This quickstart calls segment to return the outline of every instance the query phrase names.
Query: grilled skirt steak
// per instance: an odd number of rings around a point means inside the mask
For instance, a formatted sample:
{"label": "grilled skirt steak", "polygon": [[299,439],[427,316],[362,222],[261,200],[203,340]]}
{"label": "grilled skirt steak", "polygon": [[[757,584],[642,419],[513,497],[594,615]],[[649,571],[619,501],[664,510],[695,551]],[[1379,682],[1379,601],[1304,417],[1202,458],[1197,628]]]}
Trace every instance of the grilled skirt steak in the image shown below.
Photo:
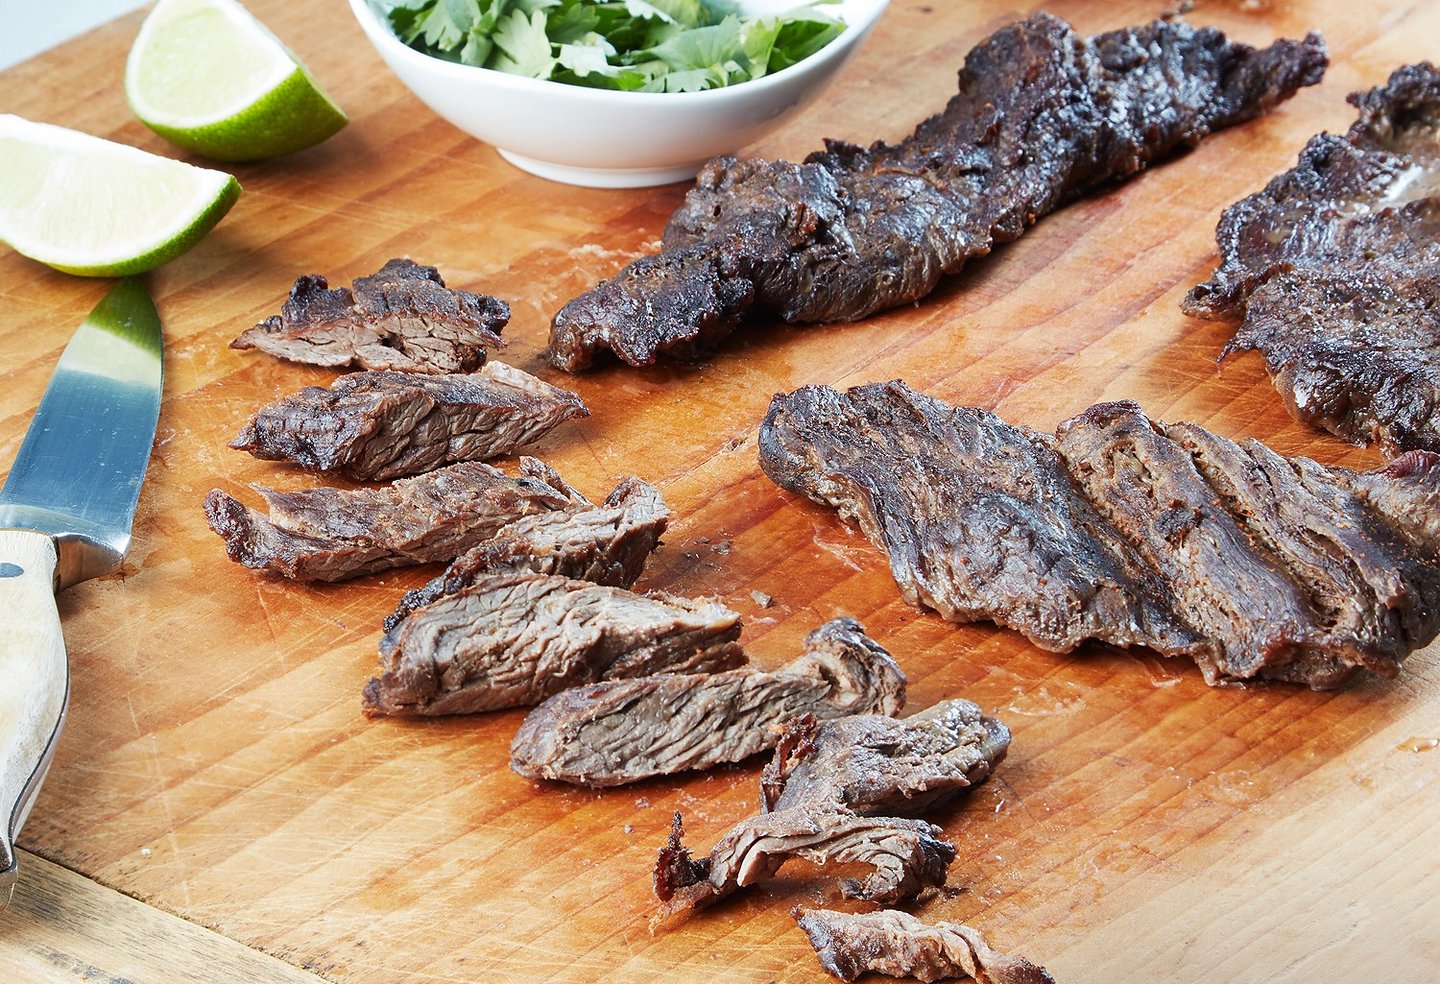
{"label": "grilled skirt steak", "polygon": [[660,852],[654,874],[655,892],[662,905],[650,924],[652,928],[677,926],[695,912],[742,888],[774,876],[785,862],[796,856],[820,865],[861,864],[873,869],[864,879],[841,879],[841,892],[847,897],[890,904],[912,898],[923,889],[942,886],[955,853],[954,845],[941,839],[941,829],[921,820],[886,817],[863,817],[840,809],[803,807],[751,817],[732,828],[704,859],[695,860],[682,844],[683,830],[680,813],[676,813],[669,842]]}
{"label": "grilled skirt steak", "polygon": [[645,676],[665,672],[705,672],[731,669],[747,661],[737,639],[741,630],[740,615],[712,601],[686,599],[660,594],[645,595],[557,576],[510,572],[484,576],[465,588],[418,609],[386,633],[380,645],[382,675],[366,684],[363,709],[370,716],[393,714],[436,715],[477,712],[535,704],[567,688],[606,680]]}
{"label": "grilled skirt steak", "polygon": [[507,365],[493,361],[474,374],[433,376],[392,372],[358,372],[342,376],[328,388],[306,387],[296,394],[261,408],[230,445],[265,460],[288,461],[314,471],[338,473],[357,480],[383,480],[421,473],[451,462],[482,460],[514,451],[539,439],[564,420],[590,414],[578,396]]}
{"label": "grilled skirt steak", "polygon": [[330,288],[325,276],[305,275],[296,279],[280,315],[271,317],[244,332],[230,344],[235,350],[256,348],[283,359],[327,367],[359,366],[365,369],[431,373],[470,373],[486,362],[487,349],[505,346],[499,334],[510,318],[509,305],[493,297],[447,288],[435,267],[419,265],[408,259],[392,259],[373,275],[356,279],[352,288]]}
{"label": "grilled skirt steak", "polygon": [[521,458],[520,474],[513,478],[488,465],[470,462],[453,465],[381,488],[349,490],[324,487],[286,492],[255,486],[269,508],[268,518],[218,489],[206,497],[205,508],[210,527],[225,539],[228,555],[237,563],[300,580],[339,581],[386,569],[452,559],[476,541],[492,537],[524,517],[564,510],[573,505],[569,489],[549,468],[533,458]]}
{"label": "grilled skirt steak", "polygon": [[634,261],[612,279],[569,302],[553,319],[549,357],[566,371],[584,370],[599,350],[609,350],[629,365],[650,365],[659,356],[692,360],[707,355],[749,315],[768,314],[790,322],[849,321],[926,296],[944,276],[1020,235],[1038,218],[1098,187],[1116,182],[1197,143],[1214,131],[1248,120],[1320,80],[1327,63],[1321,37],[1278,42],[1260,51],[1228,41],[1222,33],[1170,20],[1085,38],[1051,15],[1039,13],[997,32],[969,52],[950,103],[898,145],[859,146],[834,140],[802,163],[722,157],[709,162],[665,230],[663,251]]}
{"label": "grilled skirt steak", "polygon": [[1440,451],[1440,69],[1424,63],[1398,69],[1384,86],[1349,97],[1361,112],[1345,137],[1323,134],[1310,139],[1295,167],[1272,180],[1266,188],[1225,210],[1216,233],[1222,261],[1211,280],[1192,289],[1181,306],[1197,317],[1243,322],[1223,354],[1258,349],[1293,415],[1359,445],[1375,441],[1391,456],[1413,448]]}
{"label": "grilled skirt steak", "polygon": [[761,467],[778,485],[838,509],[887,552],[903,597],[955,621],[989,619],[1017,629],[1042,648],[1065,652],[1089,638],[1119,646],[1146,645],[1165,655],[1190,655],[1210,683],[1271,677],[1325,688],[1342,684],[1360,667],[1393,677],[1407,654],[1430,643],[1440,631],[1440,548],[1434,511],[1440,474],[1436,456],[1424,451],[1379,472],[1363,474],[1279,455],[1253,439],[1237,445],[1193,425],[1151,422],[1134,403],[1100,404],[1062,425],[1055,437],[1007,424],[988,411],[948,405],[894,382],[839,391],[811,386],[775,398],[760,433]]}
{"label": "grilled skirt steak", "polygon": [[807,636],[805,654],[773,673],[746,668],[713,674],[673,674],[621,681],[610,681],[562,691],[530,712],[511,745],[511,766],[520,775],[599,787],[613,786],[744,759],[775,746],[782,725],[802,715],[812,721],[872,712],[895,715],[904,705],[905,674],[884,649],[866,636],[860,623],[843,617],[822,625]]}
{"label": "grilled skirt steak", "polygon": [[483,576],[503,571],[523,571],[560,576],[628,589],[639,577],[650,554],[655,550],[671,516],[659,490],[637,477],[626,478],[599,507],[581,498],[562,509],[525,515],[498,530],[493,537],[460,554],[442,574],[421,587],[407,592],[393,613],[384,620],[387,632],[417,609],[470,586]]}
{"label": "grilled skirt steak", "polygon": [[901,720],[894,717],[895,710],[844,717],[822,723],[813,716],[798,719],[785,732],[761,780],[762,806],[768,813],[800,806],[837,806],[861,813],[896,813],[913,815],[935,807],[985,780],[1006,756],[1012,735],[1001,721],[983,715],[978,705],[958,697]]}
{"label": "grilled skirt steak", "polygon": [[929,982],[968,977],[981,984],[1055,984],[1050,973],[1022,958],[1003,955],[993,950],[978,931],[959,923],[927,924],[904,912],[890,909],[861,913],[844,913],[832,910],[800,908],[794,914],[798,924],[808,936],[825,971],[848,983],[868,972]]}

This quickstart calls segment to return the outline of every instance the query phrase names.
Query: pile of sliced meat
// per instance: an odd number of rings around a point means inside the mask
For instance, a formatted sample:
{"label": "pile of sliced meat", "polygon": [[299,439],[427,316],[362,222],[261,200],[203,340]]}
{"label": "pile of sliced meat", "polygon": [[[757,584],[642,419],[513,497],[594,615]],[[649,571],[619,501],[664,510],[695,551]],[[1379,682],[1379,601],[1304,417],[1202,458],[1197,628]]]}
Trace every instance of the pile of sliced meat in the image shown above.
{"label": "pile of sliced meat", "polygon": [[802,163],[723,157],[709,162],[665,230],[662,252],[636,260],[611,279],[566,304],[553,320],[549,356],[562,369],[581,371],[604,349],[630,365],[650,365],[660,356],[692,360],[706,355],[748,317],[765,314],[791,322],[848,321],[924,297],[969,261],[1021,236],[1038,218],[1099,187],[1110,185],[1200,142],[1213,132],[1251,119],[1320,80],[1328,62],[1318,34],[1257,50],[1174,18],[1086,38],[1054,16],[1040,13],[997,31],[968,54],[949,104],[899,144],[864,147],[832,140]]}
{"label": "pile of sliced meat", "polygon": [[[888,906],[906,902],[944,885],[956,851],[939,828],[914,815],[937,807],[983,781],[1005,757],[1011,740],[1008,729],[967,700],[954,699],[902,720],[885,713],[844,716],[822,723],[810,714],[791,723],[762,779],[762,812],[731,827],[705,857],[695,858],[684,845],[681,815],[676,813],[669,842],[661,849],[653,875],[660,906],[651,928],[673,926],[744,887],[774,878],[791,859],[865,869],[864,877],[838,879],[841,896]],[[854,916],[820,910],[800,917],[827,970],[848,980],[869,969],[932,980],[926,973],[965,971],[978,980],[1008,980],[1018,984],[1051,980],[1040,967],[995,953],[974,930],[954,923],[931,927],[903,913],[890,910]],[[977,971],[1014,975],[988,978]]]}
{"label": "pile of sliced meat", "polygon": [[1350,97],[1360,116],[1343,137],[1324,133],[1309,140],[1295,167],[1272,180],[1266,188],[1225,210],[1216,233],[1222,262],[1210,281],[1193,288],[1182,305],[1187,313],[1204,318],[1242,321],[1225,353],[1258,349],[1293,415],[1357,444],[1376,442],[1391,456],[1415,449],[1440,451],[1440,69],[1424,63],[1397,69],[1385,85]]}
{"label": "pile of sliced meat", "polygon": [[1062,424],[1054,436],[1007,424],[986,410],[948,405],[895,382],[840,390],[809,386],[774,399],[760,434],[760,466],[778,485],[838,509],[889,554],[891,569],[906,599],[958,622],[988,619],[1017,629],[1042,648],[1066,652],[1088,639],[1194,658],[1209,683],[1267,678],[1332,688],[1362,669],[1393,677],[1407,654],[1432,642],[1440,628],[1440,458],[1418,450],[1375,472],[1359,473],[1280,455],[1257,441],[1231,442],[1193,424],[1152,421],[1132,402],[1101,404]]}

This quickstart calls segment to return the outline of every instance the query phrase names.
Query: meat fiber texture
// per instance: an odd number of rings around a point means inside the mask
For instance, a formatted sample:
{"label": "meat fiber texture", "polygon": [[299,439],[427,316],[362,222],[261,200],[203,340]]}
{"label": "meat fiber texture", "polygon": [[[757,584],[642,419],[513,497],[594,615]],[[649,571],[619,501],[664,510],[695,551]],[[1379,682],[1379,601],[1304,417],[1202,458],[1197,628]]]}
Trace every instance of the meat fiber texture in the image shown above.
{"label": "meat fiber texture", "polygon": [[825,971],[848,983],[869,972],[927,982],[969,977],[980,984],[1055,984],[1048,972],[1023,958],[1004,955],[993,950],[977,930],[959,923],[927,924],[906,913],[891,909],[860,913],[847,913],[822,909],[798,909],[792,914],[812,943]]}
{"label": "meat fiber texture", "polygon": [[722,157],[709,162],[665,230],[662,252],[635,260],[612,278],[566,304],[553,320],[549,349],[552,362],[568,371],[583,371],[603,349],[631,365],[650,365],[660,356],[691,361],[705,356],[747,318],[764,314],[791,322],[849,321],[929,295],[942,277],[1019,236],[1040,217],[1098,187],[1108,186],[1197,143],[1216,130],[1249,120],[1320,80],[1328,62],[1318,34],[1257,50],[1228,40],[1222,33],[1171,19],[1085,38],[1055,16],[1039,13],[996,32],[968,54],[949,104],[899,144],[862,147],[834,140],[802,163]]}
{"label": "meat fiber texture", "polygon": [[1362,668],[1393,677],[1409,652],[1428,645],[1440,630],[1440,545],[1434,511],[1440,458],[1421,451],[1387,469],[1363,474],[1280,455],[1257,441],[1231,442],[1192,424],[1152,422],[1133,402],[1101,404],[1062,424],[1054,437],[1007,424],[986,410],[951,406],[893,381],[847,390],[811,386],[775,398],[760,433],[760,466],[779,485],[837,509],[889,555],[891,570],[906,599],[958,623],[986,619],[1017,629],[1042,649],[1067,652],[1088,639],[1193,658],[1211,684],[1264,678],[1302,682],[1318,689],[1340,685]]}
{"label": "meat fiber texture", "polygon": [[510,318],[509,305],[491,296],[447,288],[435,267],[419,265],[408,259],[392,259],[373,275],[356,279],[352,288],[331,288],[323,275],[305,275],[296,279],[280,315],[271,317],[244,332],[230,344],[232,348],[260,350],[285,360],[327,367],[359,366],[363,369],[428,373],[471,373],[485,363],[489,349],[505,347],[499,334]]}
{"label": "meat fiber texture", "polygon": [[671,515],[658,488],[633,476],[622,481],[599,507],[577,495],[563,508],[521,516],[454,559],[445,572],[421,587],[407,592],[384,625],[388,632],[417,609],[469,587],[485,575],[506,571],[527,571],[628,588],[639,578],[650,554],[657,548]]}
{"label": "meat fiber texture", "polygon": [[957,697],[900,720],[892,712],[860,713],[823,722],[813,715],[793,721],[784,733],[761,779],[761,802],[765,813],[801,807],[841,807],[861,814],[878,810],[914,815],[939,807],[985,780],[1005,758],[1011,741],[1010,731],[1000,720],[985,716],[975,703]]}
{"label": "meat fiber texture", "polygon": [[844,896],[892,905],[942,885],[956,851],[940,829],[919,819],[884,814],[911,813],[930,807],[984,780],[1007,753],[1010,736],[1003,723],[982,716],[974,703],[956,698],[903,721],[880,715],[845,717],[821,723],[808,716],[789,727],[762,782],[762,813],[736,824],[704,858],[694,859],[683,845],[683,825],[677,812],[669,841],[658,856],[654,878],[660,907],[650,927],[671,927],[738,889],[774,876],[785,862],[796,856],[820,864],[859,864],[872,870],[864,879],[843,878],[839,885]]}
{"label": "meat fiber texture", "polygon": [[556,515],[570,516],[575,508],[589,506],[544,463],[529,457],[520,460],[519,474],[513,478],[493,466],[471,462],[455,464],[380,488],[345,489],[322,487],[283,492],[255,486],[269,508],[267,517],[220,490],[212,490],[204,504],[211,529],[225,539],[230,558],[246,566],[299,580],[338,581],[397,567],[451,560],[478,541],[494,539],[522,519]]}
{"label": "meat fiber texture", "polygon": [[714,674],[672,674],[594,684],[560,692],[530,712],[511,745],[511,767],[520,775],[604,788],[740,760],[774,747],[785,725],[803,716],[813,721],[874,712],[886,715],[897,714],[905,703],[905,674],[885,650],[864,634],[863,627],[853,619],[840,618],[822,625],[807,636],[804,654],[775,672],[748,667]]}
{"label": "meat fiber texture", "polygon": [[1223,354],[1257,349],[1292,414],[1358,445],[1376,442],[1390,456],[1417,449],[1440,451],[1440,70],[1424,63],[1397,69],[1384,86],[1350,96],[1360,115],[1344,136],[1321,134],[1308,141],[1296,166],[1224,212],[1216,234],[1222,262],[1210,280],[1192,289],[1181,305],[1189,315],[1242,322]]}
{"label": "meat fiber texture", "polygon": [[366,684],[363,708],[368,715],[445,715],[533,705],[565,689],[601,681],[666,673],[726,671],[747,662],[737,641],[741,627],[740,615],[713,601],[686,599],[659,593],[646,595],[553,575],[511,572],[482,576],[463,589],[417,609],[387,632],[380,645],[381,675]]}
{"label": "meat fiber texture", "polygon": [[341,376],[329,388],[309,387],[259,410],[230,445],[265,460],[288,461],[314,471],[340,474],[355,480],[384,480],[417,474],[454,462],[484,460],[515,451],[537,441],[565,419],[590,415],[580,397],[503,363],[489,362],[477,373],[433,376],[394,372],[359,372]]}

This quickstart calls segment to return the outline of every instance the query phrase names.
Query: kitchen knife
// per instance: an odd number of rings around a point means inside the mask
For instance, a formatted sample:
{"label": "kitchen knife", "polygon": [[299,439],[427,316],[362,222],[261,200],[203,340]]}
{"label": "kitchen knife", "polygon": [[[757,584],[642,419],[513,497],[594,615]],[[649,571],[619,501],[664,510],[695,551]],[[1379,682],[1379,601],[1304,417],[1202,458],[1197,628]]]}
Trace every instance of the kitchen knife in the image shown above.
{"label": "kitchen knife", "polygon": [[63,352],[0,493],[0,908],[8,903],[18,873],[14,842],[49,766],[69,702],[69,670],[54,593],[80,582],[118,570],[130,541],[132,522],[158,419],[162,377],[162,329],[154,304],[140,281],[124,280],[115,285],[82,324]]}

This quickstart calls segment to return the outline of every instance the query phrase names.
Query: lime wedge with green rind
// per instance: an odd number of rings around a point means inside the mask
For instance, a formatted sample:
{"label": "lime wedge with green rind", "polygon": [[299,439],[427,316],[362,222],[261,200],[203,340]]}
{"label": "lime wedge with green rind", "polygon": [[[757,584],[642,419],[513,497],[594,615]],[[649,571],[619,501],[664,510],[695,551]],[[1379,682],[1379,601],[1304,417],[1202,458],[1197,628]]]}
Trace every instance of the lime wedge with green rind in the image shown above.
{"label": "lime wedge with green rind", "polygon": [[249,161],[290,153],[323,141],[344,126],[348,118],[298,60],[270,31],[234,0],[160,0],[142,26],[127,60],[125,88],[132,109],[141,120],[166,139],[208,157],[225,161]]}
{"label": "lime wedge with green rind", "polygon": [[73,130],[0,114],[0,240],[24,255],[62,271],[87,276],[121,276],[153,269],[193,247],[229,210],[241,192],[234,176],[162,157]]}

